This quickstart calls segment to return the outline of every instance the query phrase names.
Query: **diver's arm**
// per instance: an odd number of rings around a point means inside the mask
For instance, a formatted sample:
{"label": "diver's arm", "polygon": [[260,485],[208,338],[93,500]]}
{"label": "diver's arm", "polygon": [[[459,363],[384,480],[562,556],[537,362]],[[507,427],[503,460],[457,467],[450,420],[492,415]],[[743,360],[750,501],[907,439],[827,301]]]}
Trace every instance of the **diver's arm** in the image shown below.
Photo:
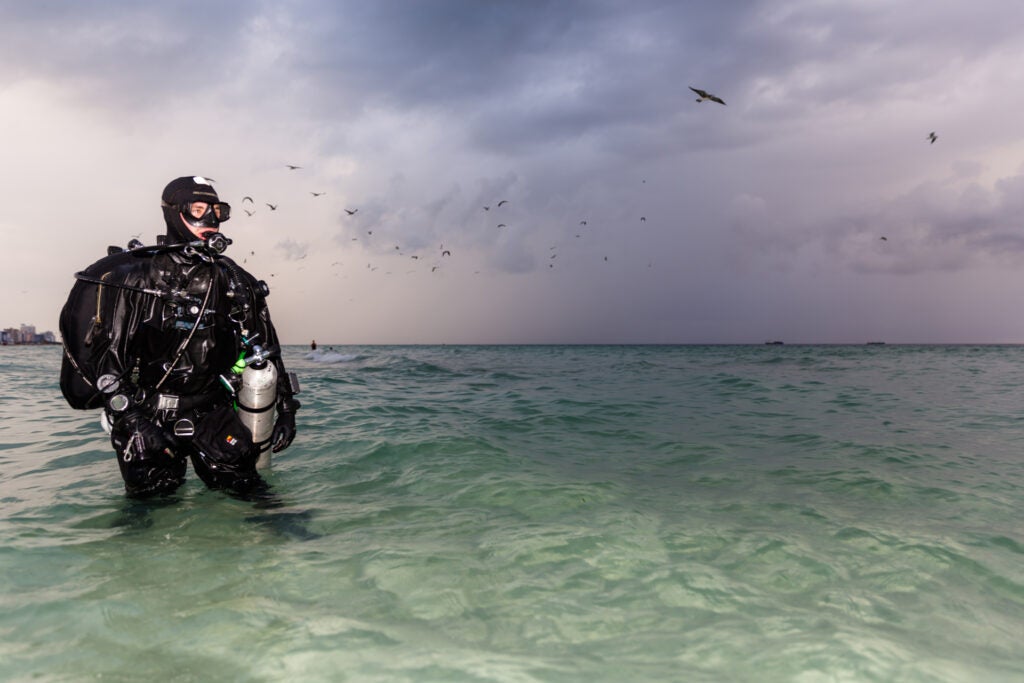
{"label": "diver's arm", "polygon": [[[293,374],[287,372],[281,354],[277,353],[271,359],[278,373],[276,406],[277,416],[271,437],[272,452],[279,452],[290,445],[296,434],[295,414],[301,405],[294,395],[298,392],[298,383]],[[244,282],[252,298],[253,307],[249,315],[250,328],[259,334],[251,334],[249,338],[259,338],[263,347],[280,349],[280,342],[272,321],[266,299],[270,289],[263,283],[225,256],[220,260],[235,276]]]}
{"label": "diver's arm", "polygon": [[[271,437],[272,453],[280,452],[289,446],[295,438],[296,432],[295,414],[302,404],[294,397],[299,391],[298,381],[294,374],[287,371],[280,352],[272,360],[278,372],[276,409],[277,416]],[[270,319],[269,310],[262,299],[258,316],[263,324],[265,337],[271,345],[279,349],[280,343],[274,326]]]}

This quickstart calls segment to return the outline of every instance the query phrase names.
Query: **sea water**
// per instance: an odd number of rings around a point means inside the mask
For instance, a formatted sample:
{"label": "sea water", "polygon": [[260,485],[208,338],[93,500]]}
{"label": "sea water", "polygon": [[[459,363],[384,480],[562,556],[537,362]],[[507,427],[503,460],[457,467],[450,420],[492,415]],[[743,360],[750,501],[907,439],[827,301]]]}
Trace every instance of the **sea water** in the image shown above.
{"label": "sea water", "polygon": [[284,349],[285,361],[303,383],[298,439],[275,459],[267,477],[283,505],[257,506],[205,488],[192,473],[177,496],[157,503],[129,502],[96,411],[73,411],[59,396],[59,347],[0,347],[0,681],[496,681],[518,683],[576,681],[1022,681],[1024,671],[1024,346],[786,346],[382,346]]}

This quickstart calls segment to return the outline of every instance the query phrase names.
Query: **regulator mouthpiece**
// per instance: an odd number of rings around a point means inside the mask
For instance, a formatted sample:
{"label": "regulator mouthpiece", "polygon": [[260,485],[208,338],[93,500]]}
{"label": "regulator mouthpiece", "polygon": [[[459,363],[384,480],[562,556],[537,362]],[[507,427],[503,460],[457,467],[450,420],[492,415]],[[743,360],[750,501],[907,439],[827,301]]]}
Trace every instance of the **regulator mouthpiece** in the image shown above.
{"label": "regulator mouthpiece", "polygon": [[204,241],[206,249],[211,252],[218,255],[223,253],[232,242],[232,240],[219,232],[210,234]]}

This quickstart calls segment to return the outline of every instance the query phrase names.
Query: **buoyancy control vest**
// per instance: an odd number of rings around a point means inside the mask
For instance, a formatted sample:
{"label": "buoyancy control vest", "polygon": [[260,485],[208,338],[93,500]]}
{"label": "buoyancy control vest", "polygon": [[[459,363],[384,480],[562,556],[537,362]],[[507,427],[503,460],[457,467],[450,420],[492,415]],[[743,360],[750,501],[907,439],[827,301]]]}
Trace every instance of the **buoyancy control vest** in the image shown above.
{"label": "buoyancy control vest", "polygon": [[[257,339],[266,347],[279,345],[266,303],[267,285],[258,281],[227,257],[217,254],[190,252],[187,245],[177,244],[168,246],[144,247],[110,253],[79,273],[59,318],[64,350],[60,387],[66,400],[75,409],[101,408],[104,400],[96,385],[98,377],[111,374],[141,394],[158,391],[190,396],[215,388],[221,375],[229,372],[248,340]],[[273,360],[279,375],[278,400],[290,400],[293,392],[279,356]]]}

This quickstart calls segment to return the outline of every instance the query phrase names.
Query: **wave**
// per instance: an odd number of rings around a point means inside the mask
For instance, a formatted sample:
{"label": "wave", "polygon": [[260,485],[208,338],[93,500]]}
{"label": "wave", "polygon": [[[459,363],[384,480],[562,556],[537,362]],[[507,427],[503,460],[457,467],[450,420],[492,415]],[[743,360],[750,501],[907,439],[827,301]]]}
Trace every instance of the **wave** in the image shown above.
{"label": "wave", "polygon": [[304,359],[320,363],[338,363],[351,362],[357,360],[361,357],[359,353],[343,353],[332,351],[323,351],[318,349],[305,354]]}

